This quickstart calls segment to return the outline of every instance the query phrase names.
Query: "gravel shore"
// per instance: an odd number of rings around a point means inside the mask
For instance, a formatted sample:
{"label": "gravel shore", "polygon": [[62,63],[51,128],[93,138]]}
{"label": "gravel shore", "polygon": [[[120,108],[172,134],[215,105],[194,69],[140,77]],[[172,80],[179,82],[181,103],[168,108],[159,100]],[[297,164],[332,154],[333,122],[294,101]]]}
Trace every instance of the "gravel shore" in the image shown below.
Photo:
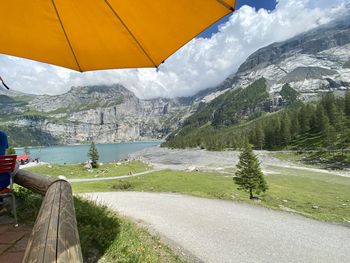
{"label": "gravel shore", "polygon": [[[185,170],[190,170],[213,171],[223,172],[232,170],[238,162],[240,151],[225,151],[217,152],[195,149],[173,149],[157,147],[151,147],[135,153],[131,154],[129,158],[143,160],[143,161],[152,165],[158,169]],[[303,170],[307,170],[315,172],[331,174],[350,177],[350,172],[340,171],[331,171],[303,166],[300,164],[294,163],[276,158],[271,156],[271,153],[267,151],[255,151],[260,161],[263,170],[267,175],[274,172],[269,169],[269,166],[285,168],[291,168]]]}

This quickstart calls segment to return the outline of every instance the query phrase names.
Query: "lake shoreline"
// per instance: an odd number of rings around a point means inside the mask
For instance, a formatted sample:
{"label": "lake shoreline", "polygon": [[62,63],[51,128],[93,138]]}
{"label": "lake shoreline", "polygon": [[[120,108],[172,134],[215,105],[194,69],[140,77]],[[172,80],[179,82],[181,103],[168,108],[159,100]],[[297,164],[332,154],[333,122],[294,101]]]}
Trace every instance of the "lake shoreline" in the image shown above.
{"label": "lake shoreline", "polygon": [[[78,164],[87,162],[89,159],[88,153],[90,148],[90,144],[85,144],[81,145],[69,145],[59,146],[45,147],[27,148],[30,152],[30,159],[32,160],[37,159],[43,162],[49,163],[64,164]],[[146,142],[142,141],[142,142],[114,143],[116,144],[95,144],[99,154],[99,162],[106,163],[117,162],[120,160],[124,160],[128,158],[129,154],[139,151],[146,148],[151,147],[159,146],[159,141],[150,142]],[[17,156],[18,155],[26,154],[24,152],[24,148],[20,149],[16,149]]]}
{"label": "lake shoreline", "polygon": [[[89,145],[92,143],[78,143],[74,144],[64,144],[46,145],[36,146],[16,147],[12,147],[16,150],[22,150],[26,148],[31,149],[36,149],[52,147],[69,147],[80,146]],[[165,141],[161,140],[141,140],[139,141],[123,141],[119,142],[103,143],[95,143],[95,145],[102,145],[119,144],[123,144],[142,143],[159,143],[159,145],[163,142]]]}

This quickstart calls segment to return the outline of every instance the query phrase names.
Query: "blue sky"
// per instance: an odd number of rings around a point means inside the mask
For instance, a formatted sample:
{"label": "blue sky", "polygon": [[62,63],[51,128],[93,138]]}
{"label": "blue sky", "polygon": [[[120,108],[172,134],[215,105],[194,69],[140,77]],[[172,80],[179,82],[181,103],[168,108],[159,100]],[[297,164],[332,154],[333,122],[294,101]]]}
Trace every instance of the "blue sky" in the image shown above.
{"label": "blue sky", "polygon": [[[237,0],[237,3],[236,7],[237,11],[241,6],[247,5],[253,7],[257,10],[263,8],[267,10],[271,10],[275,9],[276,5],[276,0]],[[210,27],[199,35],[198,37],[209,38],[215,33],[218,32],[218,25],[226,23],[231,15],[228,15]]]}

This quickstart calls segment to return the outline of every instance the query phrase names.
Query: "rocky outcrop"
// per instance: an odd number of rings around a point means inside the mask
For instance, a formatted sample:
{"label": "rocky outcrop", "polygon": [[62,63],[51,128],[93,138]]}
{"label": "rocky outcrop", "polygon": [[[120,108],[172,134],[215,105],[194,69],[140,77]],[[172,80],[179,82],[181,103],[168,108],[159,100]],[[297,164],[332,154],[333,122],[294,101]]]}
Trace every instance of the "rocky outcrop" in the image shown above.
{"label": "rocky outcrop", "polygon": [[350,89],[350,14],[338,20],[330,23],[282,42],[272,44],[262,48],[250,55],[244,63],[239,68],[237,72],[231,75],[216,87],[206,92],[206,95],[221,91],[228,91],[236,88],[248,86],[263,76],[267,81],[269,92],[272,94],[280,91],[283,85],[287,83],[301,94],[302,99],[309,99],[320,94],[328,91],[345,90]]}
{"label": "rocky outcrop", "polygon": [[350,68],[350,58],[343,66],[344,70],[346,68]]}
{"label": "rocky outcrop", "polygon": [[[81,143],[90,141],[94,141],[98,143],[104,143],[124,141],[162,139],[170,132],[178,127],[184,118],[188,115],[192,105],[176,99],[165,99],[141,100],[135,96],[132,92],[120,85],[114,85],[110,86],[100,86],[74,87],[67,93],[55,96],[37,96],[22,107],[13,107],[23,109],[13,115],[8,123],[18,127],[34,127],[38,130],[52,135],[59,142],[64,144]],[[11,98],[3,98],[5,101]],[[12,108],[12,113],[16,112]]]}

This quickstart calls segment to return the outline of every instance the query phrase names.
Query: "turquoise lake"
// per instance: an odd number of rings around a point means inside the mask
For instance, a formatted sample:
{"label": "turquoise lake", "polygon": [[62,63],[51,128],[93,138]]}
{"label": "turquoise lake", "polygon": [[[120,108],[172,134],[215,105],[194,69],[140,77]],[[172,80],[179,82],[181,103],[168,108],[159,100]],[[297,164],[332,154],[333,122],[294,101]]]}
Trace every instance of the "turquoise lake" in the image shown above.
{"label": "turquoise lake", "polygon": [[[52,163],[81,163],[86,161],[89,159],[87,155],[90,145],[69,145],[65,146],[37,147],[29,148],[30,152],[31,159],[38,158],[40,159],[40,161]],[[131,142],[129,143],[101,144],[96,144],[98,152],[100,157],[99,162],[105,163],[127,158],[129,154],[133,153],[146,148],[160,145],[160,142]],[[16,149],[17,156],[24,153],[23,149]]]}

